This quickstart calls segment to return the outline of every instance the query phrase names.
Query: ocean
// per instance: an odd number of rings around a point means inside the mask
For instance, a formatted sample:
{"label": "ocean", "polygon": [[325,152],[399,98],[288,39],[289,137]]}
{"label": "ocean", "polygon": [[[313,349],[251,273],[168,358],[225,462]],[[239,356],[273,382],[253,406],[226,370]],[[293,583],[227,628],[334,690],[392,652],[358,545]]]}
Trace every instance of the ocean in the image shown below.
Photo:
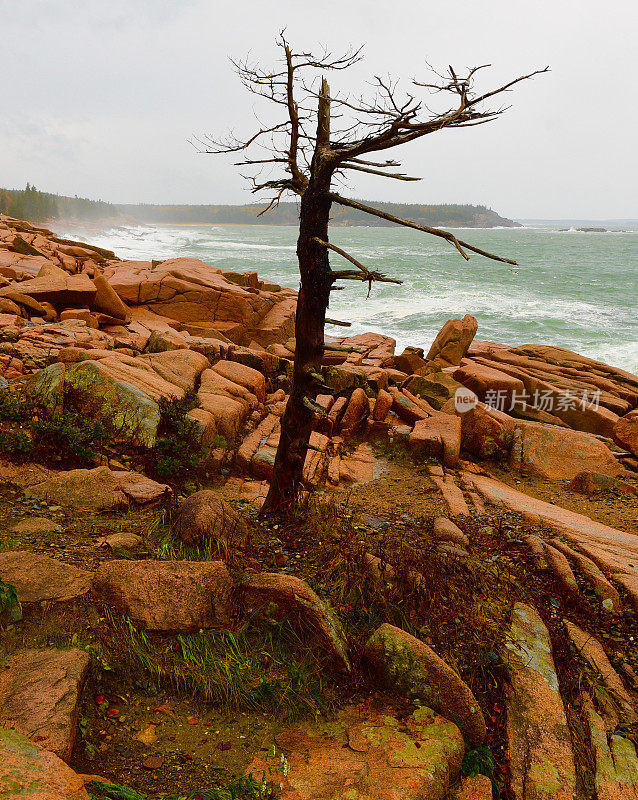
{"label": "ocean", "polygon": [[[457,236],[478,247],[518,261],[515,267],[472,254],[469,262],[464,261],[452,246],[431,236],[399,227],[332,227],[331,240],[371,268],[403,281],[403,285],[375,284],[367,297],[367,284],[343,282],[344,290],[333,292],[328,316],[353,323],[350,329],[327,325],[327,334],[343,336],[372,330],[396,338],[398,353],[407,344],[427,348],[446,319],[470,313],[479,321],[477,338],[514,345],[536,343],[559,345],[638,374],[638,222],[613,224],[620,232],[578,232],[569,222],[527,223],[521,228],[477,229],[452,229]],[[294,288],[299,287],[295,248],[297,230],[292,226],[240,225],[139,225],[87,231],[60,223],[55,232],[111,249],[121,258],[144,260],[184,256],[199,258],[216,267],[232,270],[257,270],[261,278]],[[333,269],[349,267],[336,253],[330,253]]]}

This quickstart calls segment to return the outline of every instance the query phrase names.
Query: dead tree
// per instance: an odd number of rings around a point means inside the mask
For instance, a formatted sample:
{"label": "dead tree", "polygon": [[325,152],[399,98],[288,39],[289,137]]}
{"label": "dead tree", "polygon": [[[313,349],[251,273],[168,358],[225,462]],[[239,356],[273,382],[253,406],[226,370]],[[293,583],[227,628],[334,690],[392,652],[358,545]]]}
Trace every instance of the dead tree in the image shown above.
{"label": "dead tree", "polygon": [[[250,168],[249,180],[254,193],[271,192],[270,202],[261,214],[276,206],[282,197],[291,194],[299,198],[300,217],[297,250],[300,278],[295,327],[296,345],[291,393],[281,423],[281,432],[270,489],[263,508],[264,513],[289,514],[297,498],[311,433],[321,408],[314,402],[318,393],[323,390],[321,369],[324,352],[324,325],[331,292],[340,280],[358,280],[372,285],[376,281],[401,283],[367,266],[329,241],[328,233],[331,207],[334,202],[447,240],[465,260],[470,252],[513,265],[517,262],[487,252],[457,238],[453,233],[411,222],[341,195],[334,187],[353,171],[404,181],[419,180],[394,170],[401,164],[394,160],[370,160],[370,155],[393,149],[445,128],[469,127],[492,121],[506,109],[502,107],[488,109],[485,103],[522,81],[547,70],[537,70],[481,94],[475,90],[475,75],[485,67],[473,67],[462,76],[450,66],[445,76],[430,69],[430,82],[413,81],[414,93],[401,94],[396,82],[376,76],[371,99],[332,94],[324,74],[347,69],[361,59],[360,49],[336,58],[326,51],[319,56],[293,50],[281,32],[277,43],[283,52],[279,68],[269,71],[243,61],[233,63],[245,88],[280,107],[283,118],[264,124],[247,139],[195,139],[193,143],[204,153],[244,153],[250,146],[262,148],[254,158],[244,158],[236,165]],[[432,110],[415,97],[416,90],[426,90],[443,102],[441,110]],[[332,270],[329,261],[329,250],[350,263],[351,268]]]}

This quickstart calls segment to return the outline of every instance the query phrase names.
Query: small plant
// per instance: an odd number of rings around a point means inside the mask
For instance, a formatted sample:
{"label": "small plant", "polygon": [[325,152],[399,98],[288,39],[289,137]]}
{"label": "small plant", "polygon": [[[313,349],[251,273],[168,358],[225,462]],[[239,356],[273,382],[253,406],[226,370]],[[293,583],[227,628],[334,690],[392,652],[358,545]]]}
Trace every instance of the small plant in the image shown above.
{"label": "small plant", "polygon": [[92,465],[105,444],[106,434],[102,425],[94,421],[85,413],[71,406],[62,410],[52,410],[38,403],[36,399],[27,394],[15,393],[4,389],[0,394],[0,453],[16,459],[37,458],[49,463],[65,466]]}
{"label": "small plant", "polygon": [[462,763],[461,770],[463,777],[473,777],[477,775],[484,775],[489,778],[492,784],[493,795],[497,797],[500,790],[500,786],[495,776],[495,762],[492,754],[489,748],[484,745],[480,745],[474,748],[470,748],[466,741],[465,746],[465,754]]}
{"label": "small plant", "polygon": [[52,461],[64,462],[93,463],[105,437],[105,431],[101,424],[69,411],[64,411],[57,414],[50,419],[40,419],[33,422],[31,426],[34,446],[38,451],[49,453]]}
{"label": "small plant", "polygon": [[0,623],[3,618],[11,614],[14,609],[20,609],[20,604],[18,598],[16,587],[10,583],[6,583],[0,579]]}

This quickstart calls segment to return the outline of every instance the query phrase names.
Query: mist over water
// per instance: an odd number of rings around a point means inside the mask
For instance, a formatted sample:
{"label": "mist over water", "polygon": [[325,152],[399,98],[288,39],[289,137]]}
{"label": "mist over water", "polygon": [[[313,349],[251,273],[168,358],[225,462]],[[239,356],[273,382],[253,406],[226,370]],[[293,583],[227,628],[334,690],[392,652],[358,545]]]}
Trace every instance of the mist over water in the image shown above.
{"label": "mist over water", "polygon": [[[517,268],[475,255],[466,263],[453,247],[430,236],[403,228],[379,227],[332,227],[331,240],[372,268],[402,280],[403,285],[376,284],[367,298],[367,284],[343,282],[344,290],[333,292],[329,316],[353,323],[348,333],[374,331],[395,337],[398,351],[408,344],[428,348],[441,325],[449,318],[470,313],[479,320],[478,338],[514,345],[532,343],[559,345],[633,372],[638,372],[638,225],[617,233],[586,233],[557,230],[568,225],[547,224],[511,229],[466,229],[456,235],[483,249],[519,261]],[[216,267],[235,270],[257,270],[261,278],[298,289],[298,274],[295,250],[297,229],[291,226],[225,225],[119,227],[99,232],[65,231],[61,222],[60,232],[113,250],[121,258],[148,260],[182,256],[197,257]],[[327,326],[329,335],[346,335],[346,329]],[[341,267],[339,255],[331,254],[333,268]]]}

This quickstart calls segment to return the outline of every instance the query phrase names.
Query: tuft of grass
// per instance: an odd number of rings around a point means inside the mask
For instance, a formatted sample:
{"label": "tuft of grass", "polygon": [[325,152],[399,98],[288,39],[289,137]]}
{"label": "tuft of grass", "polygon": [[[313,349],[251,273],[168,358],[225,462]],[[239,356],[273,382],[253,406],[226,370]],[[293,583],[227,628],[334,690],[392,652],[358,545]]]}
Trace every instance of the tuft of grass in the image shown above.
{"label": "tuft of grass", "polygon": [[285,621],[271,625],[265,632],[252,627],[248,622],[236,631],[202,631],[198,633],[163,637],[151,635],[139,629],[126,617],[118,618],[107,610],[110,632],[102,634],[101,649],[109,654],[109,663],[129,679],[158,690],[162,687],[178,693],[194,694],[226,710],[263,710],[267,708],[288,721],[308,714],[316,716],[328,709],[329,703],[326,699],[326,663],[309,649],[308,643]]}
{"label": "tuft of grass", "polygon": [[2,623],[3,619],[9,615],[13,609],[19,609],[20,605],[17,593],[16,587],[10,583],[6,583],[0,579],[0,624]]}

